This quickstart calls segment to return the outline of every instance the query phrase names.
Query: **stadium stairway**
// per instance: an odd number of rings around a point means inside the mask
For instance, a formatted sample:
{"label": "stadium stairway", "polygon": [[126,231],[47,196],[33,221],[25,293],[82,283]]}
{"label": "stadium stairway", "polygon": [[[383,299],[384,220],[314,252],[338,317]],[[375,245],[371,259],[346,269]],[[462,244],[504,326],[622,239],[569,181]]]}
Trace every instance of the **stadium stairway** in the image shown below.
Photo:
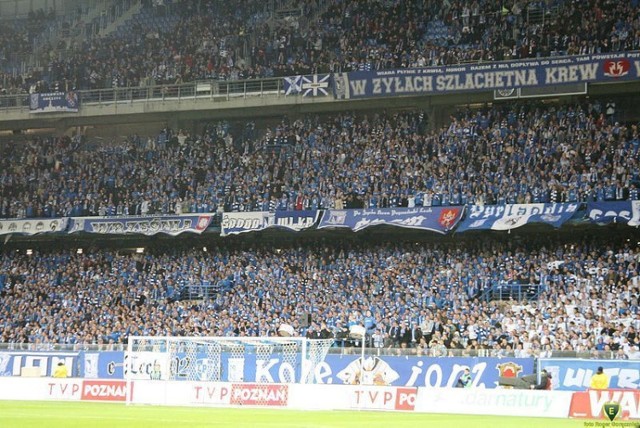
{"label": "stadium stairway", "polygon": [[521,283],[515,282],[499,282],[501,283],[494,284],[481,293],[479,299],[486,302],[491,301],[515,300],[520,301],[534,301],[538,299],[540,293],[544,291],[544,287],[536,284]]}
{"label": "stadium stairway", "polygon": [[143,7],[141,2],[133,2],[129,4],[129,8],[125,10],[120,10],[120,15],[115,17],[111,22],[100,30],[97,37],[104,37],[116,31],[120,27],[125,26],[125,23],[132,20],[134,16],[140,13]]}

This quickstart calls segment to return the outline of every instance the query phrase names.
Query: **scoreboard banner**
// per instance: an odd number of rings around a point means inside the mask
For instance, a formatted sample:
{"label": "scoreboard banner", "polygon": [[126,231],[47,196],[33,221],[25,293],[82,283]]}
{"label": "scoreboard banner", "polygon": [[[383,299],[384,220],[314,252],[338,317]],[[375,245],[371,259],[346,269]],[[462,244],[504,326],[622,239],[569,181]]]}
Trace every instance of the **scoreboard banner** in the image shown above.
{"label": "scoreboard banner", "polygon": [[338,99],[352,99],[385,96],[442,94],[458,92],[500,91],[505,94],[510,94],[512,89],[564,85],[580,83],[607,83],[640,79],[640,52],[599,54],[531,59],[437,67],[413,68],[392,70],[358,71],[334,74],[334,96]]}

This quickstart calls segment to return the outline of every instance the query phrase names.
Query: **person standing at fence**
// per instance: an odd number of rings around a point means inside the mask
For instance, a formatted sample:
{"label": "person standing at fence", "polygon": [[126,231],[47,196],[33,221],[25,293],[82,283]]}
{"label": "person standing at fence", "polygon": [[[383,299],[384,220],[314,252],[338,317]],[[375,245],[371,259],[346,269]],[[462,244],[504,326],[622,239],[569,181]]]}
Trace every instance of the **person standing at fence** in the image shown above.
{"label": "person standing at fence", "polygon": [[548,373],[546,369],[541,370],[540,378],[540,382],[536,384],[530,386],[530,389],[541,390],[551,390],[552,388],[552,377],[550,373]]}
{"label": "person standing at fence", "polygon": [[458,388],[466,388],[471,387],[472,383],[472,381],[469,367],[465,367],[464,371],[458,380],[456,384],[457,389]]}
{"label": "person standing at fence", "polygon": [[593,375],[590,382],[590,388],[600,390],[607,389],[609,386],[609,377],[604,373],[602,365],[597,368],[597,372]]}
{"label": "person standing at fence", "polygon": [[68,370],[64,362],[60,361],[54,371],[53,376],[55,378],[67,378],[68,376]]}

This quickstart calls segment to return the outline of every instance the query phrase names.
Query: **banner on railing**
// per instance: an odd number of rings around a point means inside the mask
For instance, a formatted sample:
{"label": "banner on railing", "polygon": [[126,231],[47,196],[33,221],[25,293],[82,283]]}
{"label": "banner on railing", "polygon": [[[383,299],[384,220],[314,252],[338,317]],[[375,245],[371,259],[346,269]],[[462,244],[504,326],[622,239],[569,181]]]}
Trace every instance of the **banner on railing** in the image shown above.
{"label": "banner on railing", "polygon": [[82,232],[98,234],[120,235],[123,234],[139,234],[150,236],[162,233],[174,236],[187,232],[199,234],[206,230],[210,224],[213,218],[213,214],[201,214],[197,215],[153,216],[131,217],[74,217],[70,219],[69,233]]}
{"label": "banner on railing", "polygon": [[223,236],[258,231],[273,227],[281,228],[293,231],[301,231],[313,227],[316,223],[319,217],[320,211],[316,210],[302,210],[300,211],[251,212],[233,212],[223,213],[221,225],[221,236]]}
{"label": "banner on railing", "polygon": [[506,90],[517,88],[552,86],[575,83],[612,82],[640,79],[640,52],[627,52],[625,53],[597,54],[540,59],[532,59],[438,67],[414,68],[393,70],[361,71],[334,74],[334,94],[336,98],[347,99],[386,96],[437,94],[459,92]]}
{"label": "banner on railing", "polygon": [[27,351],[0,351],[0,376],[21,376],[24,369],[32,369],[37,371],[39,376],[52,376],[58,364],[61,362],[66,366],[70,376],[75,376],[79,375],[76,370],[79,352],[49,352]]}
{"label": "banner on railing", "polygon": [[285,95],[293,95],[300,94],[306,97],[312,97],[325,96],[329,95],[331,76],[330,74],[316,74],[312,75],[302,75],[287,77],[284,78],[284,87]]}
{"label": "banner on railing", "polygon": [[69,219],[65,217],[62,218],[48,219],[4,220],[0,220],[0,235],[13,234],[17,234],[32,235],[44,233],[51,233],[64,231],[67,227]]}
{"label": "banner on railing", "polygon": [[603,224],[616,223],[627,224],[631,226],[636,226],[640,225],[640,201],[613,201],[611,202],[589,202],[587,205],[587,216],[591,222],[598,224]]}
{"label": "banner on railing", "polygon": [[274,213],[273,220],[269,227],[278,227],[293,231],[301,231],[313,227],[316,223],[319,217],[320,211],[316,210],[302,210],[300,211],[277,211]]}
{"label": "banner on railing", "polygon": [[[365,356],[364,365],[359,355],[343,355],[329,354],[315,369],[314,383],[331,384],[355,384],[427,387],[453,387],[466,367],[470,367],[473,387],[496,388],[500,376],[515,377],[533,373],[535,361],[531,358],[463,357],[451,357],[445,358],[417,356]],[[181,380],[216,381],[231,382],[239,381],[264,383],[301,382],[301,365],[278,359],[267,364],[254,354],[246,354],[241,358],[225,352],[220,353],[220,358],[213,359],[204,352],[199,352],[194,356],[179,352],[173,356],[173,378]],[[100,378],[113,379],[123,379],[125,367],[131,366],[131,379],[153,379],[155,373],[168,373],[166,352],[136,352],[131,361],[125,366],[125,352],[101,352],[99,357],[96,370]]]}
{"label": "banner on railing", "polygon": [[464,207],[416,207],[414,208],[392,208],[368,209],[325,210],[318,228],[348,228],[356,232],[371,226],[383,225],[425,230],[429,230],[444,234],[454,228],[460,220]]}
{"label": "banner on railing", "polygon": [[553,390],[583,391],[590,387],[590,382],[592,377],[596,372],[599,367],[603,367],[605,373],[610,379],[609,388],[630,389],[640,389],[640,365],[638,361],[626,360],[606,360],[555,358],[538,359],[538,371],[545,369],[552,374],[552,379]]}
{"label": "banner on railing", "polygon": [[557,228],[570,219],[575,214],[579,207],[579,204],[571,203],[540,203],[536,204],[520,204],[500,205],[480,206],[474,205],[470,206],[465,219],[460,224],[455,232],[463,232],[469,230],[508,230],[517,228],[527,224],[540,223],[548,224]]}
{"label": "banner on railing", "polygon": [[226,212],[222,214],[221,229],[221,236],[225,236],[238,234],[255,231],[259,231],[265,229],[269,224],[270,212]]}
{"label": "banner on railing", "polygon": [[36,113],[63,112],[78,112],[79,106],[79,100],[76,92],[71,91],[67,92],[39,93],[30,93],[30,113]]}

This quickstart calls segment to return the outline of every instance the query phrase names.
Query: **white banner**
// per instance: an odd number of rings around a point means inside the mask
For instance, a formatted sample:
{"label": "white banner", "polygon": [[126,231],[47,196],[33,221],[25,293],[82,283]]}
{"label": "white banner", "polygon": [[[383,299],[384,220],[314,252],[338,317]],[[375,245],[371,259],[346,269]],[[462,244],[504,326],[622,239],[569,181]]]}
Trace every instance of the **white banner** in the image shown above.
{"label": "white banner", "polygon": [[420,388],[416,405],[416,412],[437,413],[446,413],[488,415],[520,416],[529,417],[567,417],[571,402],[572,393],[567,391],[548,391],[505,389],[464,388]]}
{"label": "white banner", "polygon": [[66,230],[69,218],[63,217],[64,218],[46,219],[18,219],[0,220],[0,235],[13,234],[35,235],[36,234],[60,232]]}
{"label": "white banner", "polygon": [[259,231],[265,229],[270,223],[269,219],[272,215],[268,212],[225,212],[222,217],[221,228],[221,236],[237,234],[254,231]]}
{"label": "white banner", "polygon": [[633,201],[631,202],[632,210],[632,216],[628,223],[629,226],[636,226],[640,225],[640,201]]}

